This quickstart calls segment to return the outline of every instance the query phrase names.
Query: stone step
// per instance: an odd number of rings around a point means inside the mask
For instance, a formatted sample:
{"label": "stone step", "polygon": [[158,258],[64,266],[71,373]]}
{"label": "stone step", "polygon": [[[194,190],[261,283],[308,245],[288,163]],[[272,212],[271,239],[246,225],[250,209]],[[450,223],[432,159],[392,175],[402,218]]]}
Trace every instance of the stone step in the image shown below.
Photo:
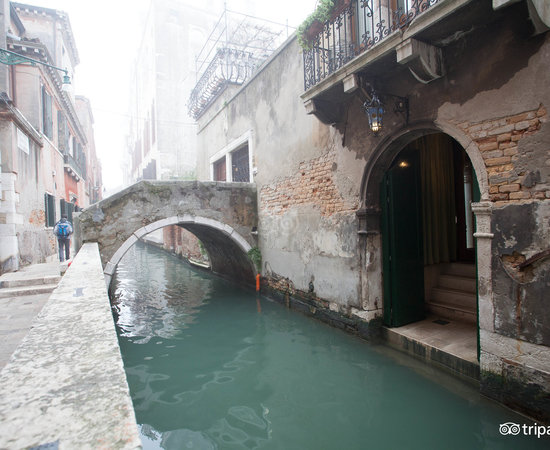
{"label": "stone step", "polygon": [[33,278],[5,279],[7,280],[0,281],[0,288],[12,288],[30,286],[44,285],[53,284],[57,285],[61,279],[61,276],[57,275],[52,275],[50,276],[45,276]]}
{"label": "stone step", "polygon": [[465,277],[474,278],[475,280],[476,275],[476,271],[475,264],[463,263],[454,262],[446,264],[443,268],[442,274],[453,275]]}
{"label": "stone step", "polygon": [[443,274],[439,276],[438,285],[437,287],[445,289],[450,289],[472,294],[476,295],[476,279],[474,278],[448,274]]}
{"label": "stone step", "polygon": [[428,312],[446,319],[463,321],[469,323],[477,323],[477,315],[475,309],[448,304],[439,303],[432,301],[426,303],[426,308]]}
{"label": "stone step", "polygon": [[57,283],[53,284],[47,284],[31,286],[16,287],[10,288],[6,288],[0,289],[0,298],[5,298],[26,296],[40,294],[47,294],[53,292],[57,286]]}
{"label": "stone step", "polygon": [[472,293],[454,289],[436,287],[432,289],[430,302],[456,307],[460,307],[475,311],[476,309],[476,296],[475,291]]}

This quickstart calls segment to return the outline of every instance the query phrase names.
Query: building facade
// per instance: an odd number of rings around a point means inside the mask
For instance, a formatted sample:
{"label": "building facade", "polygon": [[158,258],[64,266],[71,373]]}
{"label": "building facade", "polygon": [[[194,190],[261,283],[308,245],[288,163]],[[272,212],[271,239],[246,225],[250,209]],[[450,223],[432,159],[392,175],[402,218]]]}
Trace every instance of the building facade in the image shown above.
{"label": "building facade", "polygon": [[[0,211],[2,215],[1,252],[0,258],[1,272],[17,270],[20,265],[42,262],[49,256],[55,254],[56,241],[51,230],[63,212],[71,217],[76,208],[89,206],[90,200],[86,187],[88,164],[92,164],[94,172],[90,174],[90,180],[98,174],[97,157],[87,154],[89,145],[93,145],[93,128],[81,125],[73,93],[64,89],[63,68],[72,79],[79,58],[68,17],[64,12],[25,4],[2,1],[2,48],[12,52],[11,59],[4,59],[0,67],[2,73],[0,137],[2,144],[2,198]],[[39,62],[30,65],[28,58]],[[96,187],[98,180],[91,183]]]}
{"label": "building facade", "polygon": [[188,113],[186,102],[196,81],[196,64],[195,57],[199,52],[222,8],[221,1],[210,4],[208,9],[186,2],[176,2],[165,0],[154,0],[151,4],[144,27],[142,40],[136,58],[131,87],[130,100],[130,128],[127,141],[129,158],[125,176],[125,184],[129,185],[143,179],[173,180],[178,179],[194,179],[196,162],[196,134],[194,121]]}
{"label": "building facade", "polygon": [[241,153],[248,152],[246,168],[259,191],[258,244],[262,254],[264,287],[284,298],[299,298],[302,310],[355,332],[379,328],[390,330],[434,316],[471,324],[474,357],[468,363],[483,393],[541,420],[550,420],[550,317],[547,306],[550,278],[550,162],[549,87],[550,18],[543,2],[533,0],[511,1],[353,1],[339,1],[326,23],[312,24],[305,35],[306,49],[302,52],[295,37],[288,40],[255,77],[230,98],[218,98],[198,120],[198,179],[207,181],[232,176],[233,160],[245,161]]}

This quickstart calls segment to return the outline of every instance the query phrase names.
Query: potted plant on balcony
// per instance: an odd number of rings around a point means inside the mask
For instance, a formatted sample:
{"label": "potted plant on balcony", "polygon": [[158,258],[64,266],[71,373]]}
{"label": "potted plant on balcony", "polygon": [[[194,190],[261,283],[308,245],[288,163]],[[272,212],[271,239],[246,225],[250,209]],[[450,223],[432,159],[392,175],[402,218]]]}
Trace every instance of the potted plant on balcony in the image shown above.
{"label": "potted plant on balcony", "polygon": [[311,15],[307,17],[297,30],[297,38],[300,45],[304,50],[310,50],[316,37],[321,33],[326,22],[334,20],[343,10],[350,6],[352,0],[320,0],[316,9]]}
{"label": "potted plant on balcony", "polygon": [[330,19],[334,8],[334,0],[320,0],[317,7],[313,13],[307,17],[297,30],[297,37],[299,45],[305,50],[309,50],[315,37],[320,33],[326,21]]}

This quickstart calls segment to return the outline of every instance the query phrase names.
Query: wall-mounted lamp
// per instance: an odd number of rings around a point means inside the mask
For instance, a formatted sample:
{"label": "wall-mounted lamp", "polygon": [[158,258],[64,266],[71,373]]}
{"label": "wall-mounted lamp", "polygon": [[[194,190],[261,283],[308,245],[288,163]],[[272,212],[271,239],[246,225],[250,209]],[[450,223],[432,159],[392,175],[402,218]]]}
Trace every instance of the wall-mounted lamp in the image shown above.
{"label": "wall-mounted lamp", "polygon": [[385,111],[382,104],[374,91],[372,95],[370,101],[365,101],[362,106],[367,116],[369,121],[369,125],[374,134],[378,134],[382,127],[383,123],[383,115]]}
{"label": "wall-mounted lamp", "polygon": [[55,69],[64,73],[63,79],[62,90],[66,92],[70,91],[71,87],[71,81],[67,69],[63,69],[23,55],[4,49],[0,49],[0,63],[8,65],[15,65],[20,64],[29,63],[34,66],[34,65],[38,64]]}

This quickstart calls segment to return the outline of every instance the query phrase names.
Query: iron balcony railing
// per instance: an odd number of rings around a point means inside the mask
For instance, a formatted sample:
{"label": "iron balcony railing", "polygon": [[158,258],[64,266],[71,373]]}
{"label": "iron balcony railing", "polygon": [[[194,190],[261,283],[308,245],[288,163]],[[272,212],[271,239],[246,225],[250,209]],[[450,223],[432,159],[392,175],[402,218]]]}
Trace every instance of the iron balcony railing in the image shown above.
{"label": "iron balcony railing", "polygon": [[306,33],[306,40],[310,47],[303,52],[304,64],[304,89],[308,90],[333,73],[360,54],[368,50],[398,30],[405,28],[418,16],[436,4],[445,0],[342,0],[337,5],[335,13],[332,18],[323,24],[318,22],[313,24]]}
{"label": "iron balcony railing", "polygon": [[224,47],[218,49],[214,57],[192,91],[190,95],[188,106],[190,115],[196,120],[206,109],[223,91],[228,84],[242,84],[253,74],[262,61],[249,52],[244,51],[237,49]]}
{"label": "iron balcony railing", "polygon": [[72,169],[73,172],[81,178],[86,179],[86,163],[85,159],[81,158],[79,162],[68,153],[63,153],[64,160],[64,164]]}

